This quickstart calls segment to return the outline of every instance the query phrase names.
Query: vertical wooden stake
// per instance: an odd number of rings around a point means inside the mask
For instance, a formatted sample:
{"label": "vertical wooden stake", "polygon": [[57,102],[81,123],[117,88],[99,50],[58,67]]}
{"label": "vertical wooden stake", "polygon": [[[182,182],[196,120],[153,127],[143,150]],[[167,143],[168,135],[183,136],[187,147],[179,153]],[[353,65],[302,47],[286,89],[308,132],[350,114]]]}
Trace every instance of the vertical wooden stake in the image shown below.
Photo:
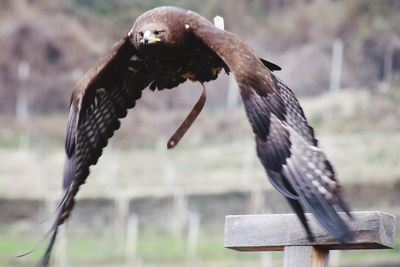
{"label": "vertical wooden stake", "polygon": [[384,52],[383,77],[384,82],[389,86],[391,85],[392,74],[393,70],[393,64],[394,50],[394,46],[393,42],[389,42],[389,43]]}
{"label": "vertical wooden stake", "polygon": [[228,93],[226,105],[226,109],[230,110],[231,109],[235,108],[238,105],[240,96],[239,93],[241,91],[239,91],[237,83],[233,75],[229,75]]}
{"label": "vertical wooden stake", "polygon": [[332,92],[340,90],[341,82],[342,63],[343,57],[343,43],[340,39],[336,39],[333,45],[333,50],[332,61],[331,70],[330,87],[330,91]]}
{"label": "vertical wooden stake", "polygon": [[187,259],[193,263],[196,259],[197,255],[197,249],[199,240],[200,224],[200,218],[199,214],[195,213],[191,213],[189,217],[188,227],[187,240],[186,249]]}
{"label": "vertical wooden stake", "polygon": [[[248,186],[251,184],[250,181],[252,176],[254,176],[253,172],[254,168],[253,164],[255,160],[255,153],[253,145],[253,140],[251,139],[249,140],[245,140],[243,143],[243,147],[241,169],[241,173],[240,178],[243,185]],[[239,92],[238,88],[235,88],[235,91]],[[259,210],[255,211],[254,209],[253,212],[260,212]],[[257,190],[260,187],[256,187]]]}
{"label": "vertical wooden stake", "polygon": [[16,120],[17,120],[20,133],[19,134],[19,149],[25,149],[29,148],[30,144],[30,134],[31,128],[30,130],[29,105],[29,101],[27,92],[25,87],[28,80],[30,76],[30,66],[26,61],[21,61],[19,64],[17,73],[19,81],[20,86],[17,92],[16,115]]}
{"label": "vertical wooden stake", "polygon": [[284,249],[284,267],[328,267],[329,259],[329,252],[330,251],[311,246],[286,246]]}
{"label": "vertical wooden stake", "polygon": [[129,207],[130,203],[128,198],[126,196],[122,195],[120,196],[115,198],[116,211],[115,224],[116,229],[115,229],[118,242],[119,243],[125,243],[126,241],[127,229],[128,225]]}
{"label": "vertical wooden stake", "polygon": [[58,236],[58,243],[56,247],[56,255],[55,260],[56,266],[64,267],[68,266],[67,253],[67,239],[66,230],[64,226],[63,228],[59,229]]}
{"label": "vertical wooden stake", "polygon": [[312,247],[311,266],[316,267],[328,267],[329,263],[329,250],[316,247]]}
{"label": "vertical wooden stake", "polygon": [[139,222],[138,218],[136,214],[132,214],[128,216],[127,228],[126,241],[125,245],[126,247],[126,259],[129,266],[135,266],[138,261],[137,256],[137,248],[138,234]]}
{"label": "vertical wooden stake", "polygon": [[173,206],[174,212],[174,220],[172,220],[171,225],[171,231],[174,235],[179,236],[183,235],[185,225],[187,221],[188,217],[187,199],[184,193],[181,189],[177,187],[174,191],[174,202]]}

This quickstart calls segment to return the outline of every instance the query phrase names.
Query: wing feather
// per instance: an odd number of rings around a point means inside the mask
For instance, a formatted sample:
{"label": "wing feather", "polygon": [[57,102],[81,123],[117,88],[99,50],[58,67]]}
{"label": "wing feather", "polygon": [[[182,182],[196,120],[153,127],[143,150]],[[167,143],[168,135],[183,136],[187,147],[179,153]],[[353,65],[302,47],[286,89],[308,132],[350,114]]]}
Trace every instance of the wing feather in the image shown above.
{"label": "wing feather", "polygon": [[202,17],[192,12],[188,12],[187,24],[189,29],[208,46],[223,60],[235,77],[239,87],[248,119],[256,136],[257,154],[275,188],[285,196],[303,224],[311,240],[313,238],[304,215],[303,206],[312,212],[321,224],[330,234],[343,243],[348,242],[352,237],[348,227],[338,214],[337,209],[342,209],[348,213],[349,210],[343,199],[340,188],[331,165],[317,145],[313,130],[308,124],[303,111],[292,91],[268,70],[268,65],[264,63],[248,45],[236,35],[219,29]]}
{"label": "wing feather", "polygon": [[127,110],[135,106],[136,100],[140,98],[143,90],[151,81],[143,64],[135,54],[135,50],[126,36],[118,42],[110,52],[100,59],[98,63],[91,68],[77,84],[71,98],[70,110],[68,118],[65,146],[66,155],[63,180],[64,193],[56,214],[56,219],[49,233],[51,237],[47,249],[38,266],[48,266],[52,249],[57,235],[58,227],[68,219],[74,206],[74,198],[80,187],[85,182],[90,170],[90,166],[96,164],[102,153],[103,148],[107,145],[108,140],[120,126],[120,119],[127,115]]}

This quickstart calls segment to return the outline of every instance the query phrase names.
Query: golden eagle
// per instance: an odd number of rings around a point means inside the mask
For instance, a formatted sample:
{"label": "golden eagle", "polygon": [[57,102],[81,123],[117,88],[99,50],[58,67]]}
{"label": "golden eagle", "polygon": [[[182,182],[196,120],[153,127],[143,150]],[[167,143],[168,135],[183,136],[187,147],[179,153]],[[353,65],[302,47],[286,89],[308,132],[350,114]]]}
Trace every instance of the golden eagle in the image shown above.
{"label": "golden eagle", "polygon": [[[302,223],[310,240],[314,239],[304,216],[304,207],[312,212],[323,227],[335,238],[344,244],[352,239],[349,229],[338,214],[337,209],[343,210],[350,216],[348,207],[342,197],[341,188],[337,180],[332,166],[318,147],[312,128],[308,124],[303,112],[293,92],[270,71],[281,69],[274,64],[259,58],[251,48],[237,35],[218,28],[201,16],[191,11],[173,7],[160,7],[149,11],[138,17],[129,32],[78,81],[71,98],[65,146],[66,156],[63,183],[64,193],[56,214],[56,219],[49,233],[50,243],[39,265],[47,267],[58,229],[69,217],[74,205],[74,197],[88,176],[90,166],[96,164],[108,140],[120,126],[120,119],[127,115],[127,110],[134,107],[143,90],[148,87],[152,90],[158,90],[174,88],[188,79],[202,83],[216,79],[221,70],[233,74],[238,84],[246,112],[255,136],[258,157],[264,167],[273,186],[284,195]],[[199,113],[205,101],[205,91],[191,113],[168,143],[169,147],[174,147]]]}

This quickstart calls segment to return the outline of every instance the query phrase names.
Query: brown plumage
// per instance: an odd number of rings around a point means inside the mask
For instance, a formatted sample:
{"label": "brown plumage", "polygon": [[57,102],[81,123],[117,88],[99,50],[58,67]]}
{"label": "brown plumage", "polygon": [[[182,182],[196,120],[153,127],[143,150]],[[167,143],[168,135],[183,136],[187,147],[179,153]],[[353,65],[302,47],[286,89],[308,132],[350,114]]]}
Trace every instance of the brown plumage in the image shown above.
{"label": "brown plumage", "polygon": [[[75,195],[88,176],[90,166],[96,164],[108,140],[120,126],[119,119],[125,117],[128,109],[134,107],[146,86],[153,90],[160,90],[173,88],[189,79],[203,83],[216,79],[221,70],[233,74],[239,86],[246,112],[255,136],[258,156],[275,188],[285,196],[300,219],[311,240],[312,236],[304,216],[303,206],[313,213],[324,228],[334,237],[344,243],[352,238],[347,226],[339,216],[336,209],[349,210],[343,200],[340,188],[331,165],[317,145],[312,128],[308,125],[303,112],[292,91],[270,72],[281,69],[272,63],[259,58],[251,48],[237,35],[217,28],[206,19],[193,12],[173,7],[161,7],[149,11],[138,17],[130,31],[115,45],[113,49],[95,64],[77,84],[72,94],[65,146],[66,156],[63,185],[64,195],[59,206],[55,222],[50,232],[51,238],[50,243],[39,266],[47,266],[58,229],[69,217],[73,208]],[[185,123],[191,123],[200,111],[205,99],[205,93],[194,112]],[[182,136],[188,127],[185,126],[178,135]]]}

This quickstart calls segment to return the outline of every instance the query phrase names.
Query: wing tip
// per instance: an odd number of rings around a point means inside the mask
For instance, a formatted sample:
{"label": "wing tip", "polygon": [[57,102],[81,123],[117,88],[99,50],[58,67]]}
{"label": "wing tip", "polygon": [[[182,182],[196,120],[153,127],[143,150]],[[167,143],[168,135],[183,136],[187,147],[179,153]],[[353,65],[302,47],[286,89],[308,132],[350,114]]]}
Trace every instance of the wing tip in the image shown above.
{"label": "wing tip", "polygon": [[265,66],[271,71],[279,71],[283,69],[279,66],[273,63],[262,58],[260,58],[260,59],[264,65]]}

